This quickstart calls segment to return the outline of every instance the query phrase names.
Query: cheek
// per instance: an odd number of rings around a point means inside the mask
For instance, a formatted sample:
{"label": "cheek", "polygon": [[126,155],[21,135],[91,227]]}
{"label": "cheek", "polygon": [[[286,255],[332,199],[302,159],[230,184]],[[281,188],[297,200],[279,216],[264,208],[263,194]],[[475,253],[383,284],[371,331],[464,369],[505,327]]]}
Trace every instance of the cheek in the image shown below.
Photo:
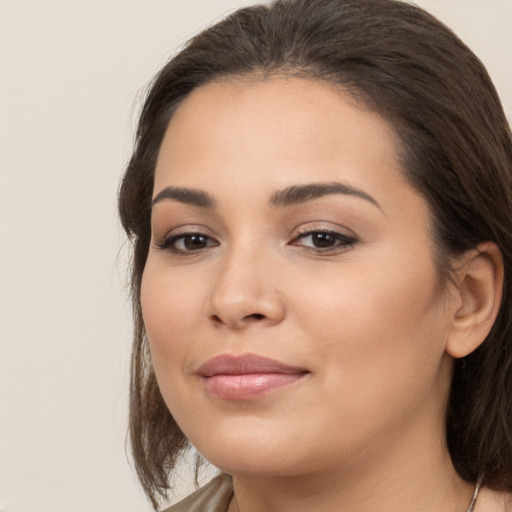
{"label": "cheek", "polygon": [[[402,280],[376,279],[368,273],[345,280],[346,288],[336,287],[336,291],[325,289],[307,297],[310,304],[309,323],[306,319],[307,309],[303,310],[304,319],[301,329],[308,333],[309,338],[316,341],[314,355],[316,367],[321,369],[321,379],[325,402],[330,404],[329,421],[342,427],[346,439],[357,439],[360,433],[382,426],[391,430],[409,418],[417,417],[418,411],[428,404],[435,410],[443,401],[449,384],[447,375],[442,371],[444,349],[439,324],[438,298],[431,281],[419,279],[410,274]],[[326,414],[323,408],[318,414]]]}
{"label": "cheek", "polygon": [[145,268],[141,285],[141,303],[143,318],[148,339],[154,368],[161,388],[165,389],[168,385],[167,381],[178,376],[178,372],[190,349],[194,344],[194,338],[197,338],[199,293],[192,280],[184,278],[177,281],[176,275],[170,276],[166,270],[153,262],[150,257]]}
{"label": "cheek", "polygon": [[190,408],[190,403],[194,403],[194,396],[196,383],[190,380],[192,363],[190,354],[197,341],[197,310],[198,298],[194,292],[193,283],[185,279],[176,283],[176,275],[170,276],[164,265],[155,265],[150,256],[145,269],[141,285],[141,303],[143,318],[148,339],[153,368],[163,399],[175,418],[187,418],[193,422],[201,420],[195,416],[200,412]]}
{"label": "cheek", "polygon": [[425,372],[425,379],[432,378],[443,355],[448,322],[448,318],[443,309],[442,294],[437,283],[436,271],[430,259],[415,259],[414,264],[396,255],[396,251],[388,256],[382,252],[378,261],[366,262],[352,262],[344,268],[340,268],[326,279],[318,280],[312,275],[305,286],[296,289],[295,298],[297,318],[309,338],[317,341],[317,349],[324,359],[336,360],[338,367],[344,370],[336,375],[336,366],[324,366],[333,370],[332,379],[342,379],[357,384],[365,380],[373,386],[382,385],[385,380],[411,380],[419,372]]}

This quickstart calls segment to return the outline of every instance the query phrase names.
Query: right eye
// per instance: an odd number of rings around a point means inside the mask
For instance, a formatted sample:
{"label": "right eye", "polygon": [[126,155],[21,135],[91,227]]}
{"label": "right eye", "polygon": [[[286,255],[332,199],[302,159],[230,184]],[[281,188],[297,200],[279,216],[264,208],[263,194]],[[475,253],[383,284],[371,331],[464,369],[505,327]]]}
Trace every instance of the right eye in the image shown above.
{"label": "right eye", "polygon": [[182,233],[170,236],[157,245],[161,249],[170,251],[179,254],[185,254],[199,251],[209,247],[217,246],[219,245],[217,241],[205,234],[197,232],[193,232],[191,233]]}

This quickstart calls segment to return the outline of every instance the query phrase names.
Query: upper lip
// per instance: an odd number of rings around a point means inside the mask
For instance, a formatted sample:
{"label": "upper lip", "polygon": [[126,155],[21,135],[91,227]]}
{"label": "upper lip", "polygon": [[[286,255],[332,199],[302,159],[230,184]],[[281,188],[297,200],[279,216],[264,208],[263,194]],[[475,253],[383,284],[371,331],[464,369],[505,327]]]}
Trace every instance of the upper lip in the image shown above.
{"label": "upper lip", "polygon": [[200,376],[207,378],[217,375],[242,375],[247,374],[270,373],[299,374],[309,373],[305,367],[292,366],[276,360],[254,354],[244,354],[240,355],[230,354],[224,354],[215,357],[209,360],[200,367],[197,372]]}

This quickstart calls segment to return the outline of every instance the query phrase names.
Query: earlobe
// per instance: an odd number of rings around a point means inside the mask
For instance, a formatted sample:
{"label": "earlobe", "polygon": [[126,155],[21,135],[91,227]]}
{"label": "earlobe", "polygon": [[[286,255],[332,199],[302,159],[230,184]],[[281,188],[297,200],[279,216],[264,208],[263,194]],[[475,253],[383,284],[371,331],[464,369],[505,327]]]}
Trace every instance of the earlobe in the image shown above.
{"label": "earlobe", "polygon": [[488,335],[497,317],[501,302],[504,272],[502,255],[496,244],[492,242],[485,242],[480,244],[474,249],[465,253],[461,259],[462,265],[457,272],[458,289],[457,294],[458,303],[452,319],[452,327],[447,340],[446,352],[455,358],[463,358],[478,348]]}

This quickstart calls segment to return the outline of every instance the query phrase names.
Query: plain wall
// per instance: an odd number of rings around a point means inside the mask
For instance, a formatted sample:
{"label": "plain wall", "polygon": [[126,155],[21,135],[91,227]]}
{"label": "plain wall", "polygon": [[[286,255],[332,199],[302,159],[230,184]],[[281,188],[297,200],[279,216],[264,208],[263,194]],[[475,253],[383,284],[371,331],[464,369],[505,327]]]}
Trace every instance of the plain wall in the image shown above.
{"label": "plain wall", "polygon": [[[233,8],[253,3],[239,0],[0,0],[0,493],[0,512],[98,512],[151,510],[137,484],[125,454],[128,372],[131,331],[130,307],[127,298],[124,241],[116,216],[116,189],[131,147],[140,91],[169,55],[194,32]],[[512,0],[423,0],[418,2],[454,28],[485,62],[501,94],[508,116],[512,120]]]}

